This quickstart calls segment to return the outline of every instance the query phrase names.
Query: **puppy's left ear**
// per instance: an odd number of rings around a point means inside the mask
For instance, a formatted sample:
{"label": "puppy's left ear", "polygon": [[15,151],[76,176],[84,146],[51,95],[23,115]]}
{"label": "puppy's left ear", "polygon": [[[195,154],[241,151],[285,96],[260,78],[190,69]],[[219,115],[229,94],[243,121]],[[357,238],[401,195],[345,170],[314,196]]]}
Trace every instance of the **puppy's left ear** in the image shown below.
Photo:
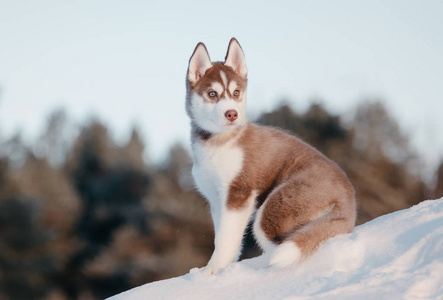
{"label": "puppy's left ear", "polygon": [[244,53],[238,41],[234,38],[233,37],[230,41],[224,63],[225,65],[230,67],[241,76],[246,78],[248,70],[247,70]]}

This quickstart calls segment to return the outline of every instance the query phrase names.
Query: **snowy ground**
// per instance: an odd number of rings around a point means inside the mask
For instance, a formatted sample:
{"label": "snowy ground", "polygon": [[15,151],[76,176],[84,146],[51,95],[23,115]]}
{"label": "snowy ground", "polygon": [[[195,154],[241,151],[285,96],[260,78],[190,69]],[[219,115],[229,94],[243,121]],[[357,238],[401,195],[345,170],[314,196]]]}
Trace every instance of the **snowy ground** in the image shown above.
{"label": "snowy ground", "polygon": [[114,300],[165,299],[348,299],[443,299],[443,199],[423,202],[411,208],[380,217],[356,228],[352,233],[332,238],[321,246],[317,252],[293,269],[259,268],[252,267],[251,261],[244,261],[232,264],[220,274],[215,276],[203,274],[200,269],[192,269],[189,274],[179,277],[147,284],[110,298]]}

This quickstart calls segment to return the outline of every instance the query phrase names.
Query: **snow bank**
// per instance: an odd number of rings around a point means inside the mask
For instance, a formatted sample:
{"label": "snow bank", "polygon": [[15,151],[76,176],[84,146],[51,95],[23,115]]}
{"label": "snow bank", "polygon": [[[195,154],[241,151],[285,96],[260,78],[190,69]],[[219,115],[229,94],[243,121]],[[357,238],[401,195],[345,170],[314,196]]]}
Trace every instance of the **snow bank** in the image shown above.
{"label": "snow bank", "polygon": [[220,274],[215,276],[205,275],[198,269],[192,269],[189,274],[179,277],[147,284],[115,296],[109,299],[116,300],[164,299],[345,299],[443,299],[443,199],[423,202],[411,208],[380,217],[356,228],[352,233],[333,238],[324,243],[313,255],[293,269],[257,268],[257,259],[248,260],[232,264]]}

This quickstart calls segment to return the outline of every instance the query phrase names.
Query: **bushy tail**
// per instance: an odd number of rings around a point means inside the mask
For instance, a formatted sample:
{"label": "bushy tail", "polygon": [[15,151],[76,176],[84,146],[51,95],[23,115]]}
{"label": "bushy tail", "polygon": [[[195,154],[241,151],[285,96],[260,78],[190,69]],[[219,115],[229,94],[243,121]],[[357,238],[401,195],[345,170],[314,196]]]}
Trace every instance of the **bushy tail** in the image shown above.
{"label": "bushy tail", "polygon": [[292,266],[298,263],[301,258],[302,254],[300,248],[296,244],[296,243],[291,240],[288,240],[277,246],[271,256],[270,261],[269,260],[270,265],[279,267],[283,268]]}
{"label": "bushy tail", "polygon": [[288,267],[297,264],[302,258],[311,253],[324,241],[329,238],[339,234],[350,232],[353,227],[353,221],[346,218],[336,218],[333,214],[329,214],[313,221],[296,231],[281,244],[276,247],[270,258],[270,265],[273,265],[281,267]]}

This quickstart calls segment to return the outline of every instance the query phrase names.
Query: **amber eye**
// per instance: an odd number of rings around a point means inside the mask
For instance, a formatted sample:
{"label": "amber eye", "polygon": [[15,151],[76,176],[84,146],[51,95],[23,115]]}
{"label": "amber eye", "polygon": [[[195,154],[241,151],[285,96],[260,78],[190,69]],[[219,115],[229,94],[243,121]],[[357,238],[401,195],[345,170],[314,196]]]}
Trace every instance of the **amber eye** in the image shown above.
{"label": "amber eye", "polygon": [[208,96],[211,98],[215,98],[217,96],[217,92],[213,91],[209,91],[211,92],[208,92]]}
{"label": "amber eye", "polygon": [[239,92],[240,94],[239,90],[235,90],[233,93],[233,96],[237,96],[235,97],[239,96]]}

